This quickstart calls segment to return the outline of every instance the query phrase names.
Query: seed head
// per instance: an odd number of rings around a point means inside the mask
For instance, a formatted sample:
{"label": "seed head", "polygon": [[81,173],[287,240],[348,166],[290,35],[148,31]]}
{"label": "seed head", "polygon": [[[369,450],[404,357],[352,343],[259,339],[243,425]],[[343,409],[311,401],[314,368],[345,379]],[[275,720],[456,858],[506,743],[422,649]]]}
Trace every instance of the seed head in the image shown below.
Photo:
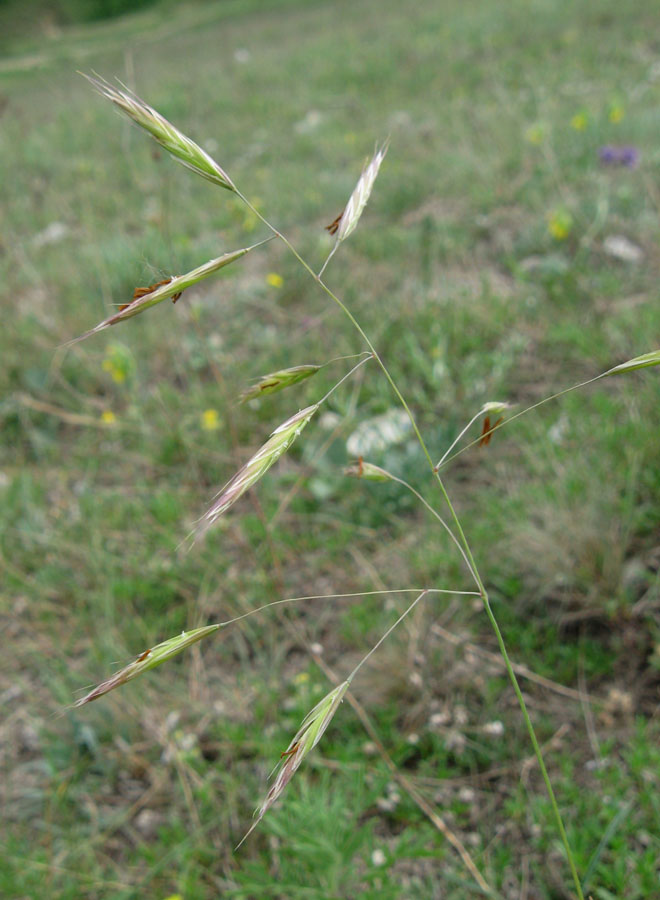
{"label": "seed head", "polygon": [[107,693],[133,679],[144,672],[156,667],[207,635],[212,633],[220,628],[219,623],[183,632],[179,635],[169,639],[142,653],[131,663],[100,684],[89,693],[75,703],[76,708],[97,699]]}
{"label": "seed head", "polygon": [[364,169],[352,194],[337,224],[336,233],[337,245],[347,238],[356,227],[369,198],[377,175],[388,148],[387,140],[375,153],[370,162]]}
{"label": "seed head", "polygon": [[375,465],[364,461],[360,456],[357,461],[344,469],[344,474],[350,477],[362,478],[366,480],[383,482],[391,480],[391,475],[385,470]]}
{"label": "seed head", "polygon": [[274,431],[269,439],[234,476],[222,490],[215,502],[200,520],[197,535],[202,534],[212,525],[251,487],[256,483],[291,445],[318,409],[318,403],[300,411],[282,424]]}
{"label": "seed head", "polygon": [[607,371],[605,375],[610,375],[627,372],[646,367],[654,366],[660,364],[660,350],[656,350],[642,355],[620,364]]}
{"label": "seed head", "polygon": [[135,123],[151,134],[160,145],[188,168],[210,181],[235,193],[236,189],[226,172],[197,144],[181,132],[155,110],[134,94],[126,89],[118,89],[105,80],[85,75],[92,85]]}
{"label": "seed head", "polygon": [[214,273],[225,266],[237,260],[262,243],[260,243],[225,254],[221,257],[210,260],[197,268],[183,275],[170,278],[148,290],[141,288],[136,289],[133,300],[129,303],[121,305],[118,311],[100,323],[94,328],[75,339],[70,343],[76,343],[117,323],[137,315],[169,298],[177,299],[181,292]]}
{"label": "seed head", "polygon": [[263,376],[252,386],[246,389],[240,396],[240,402],[244,403],[251,399],[280,391],[312,376],[318,372],[321,367],[317,365],[302,365],[285,369]]}
{"label": "seed head", "polygon": [[479,414],[490,414],[499,415],[511,407],[510,403],[503,401],[491,401],[484,403]]}
{"label": "seed head", "polygon": [[304,718],[299,729],[286,749],[281,755],[281,760],[275,780],[266,797],[256,812],[256,820],[238,845],[241,845],[258,824],[268,810],[280,796],[308,753],[317,745],[334,715],[349,685],[349,681],[345,681],[327,694]]}

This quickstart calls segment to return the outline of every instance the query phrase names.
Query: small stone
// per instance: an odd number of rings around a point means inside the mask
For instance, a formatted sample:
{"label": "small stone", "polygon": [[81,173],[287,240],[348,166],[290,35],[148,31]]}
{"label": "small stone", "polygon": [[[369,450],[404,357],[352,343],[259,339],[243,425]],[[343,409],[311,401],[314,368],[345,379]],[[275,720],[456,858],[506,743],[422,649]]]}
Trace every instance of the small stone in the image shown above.
{"label": "small stone", "polygon": [[165,727],[167,732],[171,732],[175,729],[179,722],[180,718],[180,712],[173,710],[167,716],[165,723]]}
{"label": "small stone", "polygon": [[628,692],[623,691],[617,688],[611,688],[608,693],[608,702],[615,712],[623,714],[631,714],[634,710],[634,700],[632,695]]}
{"label": "small stone", "polygon": [[41,741],[36,727],[30,722],[24,722],[19,726],[18,734],[21,747],[25,752],[36,752],[40,747]]}
{"label": "small stone", "polygon": [[24,691],[19,685],[15,684],[7,688],[0,696],[0,704],[9,703],[14,700],[20,697]]}
{"label": "small stone", "polygon": [[504,726],[502,722],[497,720],[487,723],[483,726],[483,730],[485,734],[495,736],[501,736],[504,732]]}
{"label": "small stone", "polygon": [[454,710],[454,720],[457,725],[463,725],[467,724],[468,720],[468,713],[466,708],[461,705],[457,705]]}
{"label": "small stone", "polygon": [[53,222],[35,236],[32,241],[34,246],[38,248],[44,246],[59,242],[69,233],[70,229],[65,223],[59,222]]}
{"label": "small stone", "polygon": [[451,716],[448,711],[445,710],[435,713],[430,717],[429,722],[430,726],[434,728],[439,728],[445,726],[449,724],[451,720]]}
{"label": "small stone", "polygon": [[625,262],[636,263],[640,261],[643,257],[643,252],[641,248],[626,237],[622,235],[613,235],[607,237],[603,243],[603,249],[606,254],[610,256]]}
{"label": "small stone", "polygon": [[450,730],[445,739],[445,745],[448,750],[460,753],[465,748],[466,742],[466,737],[461,732],[454,730]]}
{"label": "small stone", "polygon": [[560,444],[567,432],[569,427],[569,421],[567,417],[561,415],[557,421],[552,425],[548,431],[548,439],[554,444]]}
{"label": "small stone", "polygon": [[322,120],[321,113],[317,110],[313,109],[308,111],[305,117],[294,126],[297,133],[302,134],[312,133],[320,124]]}
{"label": "small stone", "polygon": [[322,414],[319,419],[319,426],[325,430],[330,431],[337,427],[342,421],[341,417],[337,414],[330,411]]}
{"label": "small stone", "polygon": [[162,817],[153,810],[146,808],[140,811],[137,815],[134,822],[136,830],[145,838],[153,838],[156,834],[158,828],[162,822]]}

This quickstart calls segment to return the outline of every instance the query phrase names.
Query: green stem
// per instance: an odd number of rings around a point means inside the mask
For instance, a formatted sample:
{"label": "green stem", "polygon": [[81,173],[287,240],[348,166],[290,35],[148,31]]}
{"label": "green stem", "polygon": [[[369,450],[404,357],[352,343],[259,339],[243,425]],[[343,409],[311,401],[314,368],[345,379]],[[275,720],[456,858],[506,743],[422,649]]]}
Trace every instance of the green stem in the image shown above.
{"label": "green stem", "polygon": [[[608,374],[609,370],[608,371],[559,391],[539,401],[507,418],[502,422],[491,429],[488,433],[493,434],[517,419],[526,414],[553,400],[557,399],[571,392],[593,383],[603,378]],[[458,451],[449,456],[449,450],[437,465],[438,470],[481,441],[483,435],[469,443]],[[449,449],[450,451],[455,444],[464,433],[463,431]],[[473,419],[469,424],[472,424]]]}
{"label": "green stem", "polygon": [[257,216],[287,247],[299,262],[346,316],[365,342],[409,418],[416,436],[436,480],[455,526],[483,602],[485,610],[496,637],[505,666],[517,698],[550,800],[556,823],[565,851],[579,900],[584,900],[581,884],[561,815],[539,743],[521,690],[510,660],[500,628],[491,607],[488,595],[461,524],[441,478],[438,472],[411,410],[397,385],[373,344],[347,306],[332,291],[313,270],[284,235],[275,228],[238,190],[238,195]]}
{"label": "green stem", "polygon": [[451,515],[471,566],[480,592],[486,613],[495,634],[504,663],[518,701],[523,717],[548,794],[559,833],[566,852],[577,895],[580,900],[584,900],[582,888],[566,831],[540,746],[521,690],[507,651],[503,636],[491,606],[488,593],[483,582],[460,522],[438,472],[435,470],[435,476]]}
{"label": "green stem", "polygon": [[389,636],[426,595],[429,591],[423,590],[418,596],[406,609],[399,617],[394,624],[390,626],[371,649],[360,661],[345,680],[350,684],[355,676],[362,667],[379,648],[382,644]]}
{"label": "green stem", "polygon": [[326,293],[340,308],[363,339],[391,386],[399,401],[408,415],[417,438],[432,470],[434,464],[425,442],[420,432],[411,410],[379,355],[375,347],[359,323],[345,304],[331,290],[313,270],[286,237],[273,226],[238,190],[238,195],[248,207],[275,235],[279,237],[299,262]]}

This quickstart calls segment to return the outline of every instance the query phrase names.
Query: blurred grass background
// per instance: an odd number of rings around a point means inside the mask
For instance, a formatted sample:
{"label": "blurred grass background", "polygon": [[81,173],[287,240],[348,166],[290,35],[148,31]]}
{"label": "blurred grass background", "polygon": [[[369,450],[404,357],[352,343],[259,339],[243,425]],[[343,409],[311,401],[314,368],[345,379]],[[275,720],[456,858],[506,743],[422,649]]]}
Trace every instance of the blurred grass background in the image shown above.
{"label": "blurred grass background", "polygon": [[[660,344],[658,293],[660,70],[657,3],[573,3],[551,0],[501,2],[285,2],[151,3],[126,16],[126,3],[59,3],[0,6],[1,309],[0,426],[0,599],[5,651],[0,658],[1,894],[2,898],[459,898],[479,896],[460,860],[388,772],[355,714],[345,703],[316,752],[240,854],[233,853],[282,748],[329,683],[313,662],[310,647],[344,676],[402,610],[405,597],[318,601],[256,616],[86,709],[67,708],[77,693],[158,640],[286,596],[417,586],[471,588],[446,538],[401,489],[343,480],[347,440],[362,423],[395,415],[395,400],[374,368],[346,384],[267,478],[188,556],[176,549],[214,493],[281,420],[322,395],[344,371],[341,364],[257,406],[237,407],[234,399],[249,380],[271,370],[362,350],[355,333],[275,241],[182,297],[65,352],[58,346],[95,324],[134,289],[265,236],[241,204],[177,166],[95,94],[75,70],[118,77],[214,155],[239,186],[318,268],[332,243],[322,228],[340,212],[374,143],[390,133],[392,146],[360,227],[331,262],[326,279],[357,315],[394,371],[437,457],[485,400],[507,399],[522,406]],[[446,474],[515,662],[576,693],[567,696],[527,678],[523,683],[586,888],[596,900],[655,897],[659,880],[660,478],[657,371],[649,370],[589,388],[529,415],[457,459]],[[487,880],[506,897],[554,899],[573,896],[549,809],[516,704],[478,604],[430,598],[374,657],[354,688],[394,761],[464,841]],[[433,496],[420,452],[407,433],[371,457]],[[640,155],[635,168],[600,165],[599,147],[633,144]]]}

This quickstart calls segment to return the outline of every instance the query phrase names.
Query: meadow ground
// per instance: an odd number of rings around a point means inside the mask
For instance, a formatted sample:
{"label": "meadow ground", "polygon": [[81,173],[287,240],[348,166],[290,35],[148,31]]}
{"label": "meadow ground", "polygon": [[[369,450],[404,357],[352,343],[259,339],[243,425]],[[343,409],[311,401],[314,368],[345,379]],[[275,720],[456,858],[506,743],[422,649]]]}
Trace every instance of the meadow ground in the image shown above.
{"label": "meadow ground", "polygon": [[[341,475],[357,430],[398,422],[395,397],[371,365],[336,392],[285,459],[188,555],[178,547],[215,492],[281,420],[320,397],[347,370],[341,361],[288,392],[241,407],[234,400],[247,382],[271,370],[363,350],[358,336],[281,244],[274,241],[196,289],[66,351],[57,347],[93,325],[141,286],[267,236],[261,224],[233,197],[186,172],[116,114],[75,70],[120,78],[212,153],[256,204],[318,268],[332,244],[323,227],[339,213],[376,141],[391,135],[390,151],[363,220],[327,269],[327,281],[350,305],[392,368],[437,457],[486,400],[505,399],[522,407],[659,345],[660,71],[656,2],[623,3],[521,2],[341,0],[156,6],[128,18],[16,37],[0,60],[1,279],[0,388],[0,602],[4,651],[0,657],[1,897],[6,898],[372,898],[464,898],[482,896],[460,857],[410,794],[412,787],[462,840],[487,882],[503,897],[548,900],[573,896],[569,873],[520,714],[480,603],[428,597],[372,659],[353,685],[373,730],[344,702],[322,742],[239,853],[234,853],[276,761],[305,714],[329,687],[328,670],[344,677],[405,607],[399,595],[310,601],[251,617],[90,706],[71,710],[71,700],[142,650],[179,632],[285,597],[427,586],[471,589],[459,558],[431,517],[399,486],[353,482]],[[489,589],[542,743],[585,891],[597,900],[659,896],[660,466],[658,371],[651,369],[595,385],[540,408],[454,460],[445,474]],[[439,502],[412,435],[404,430],[372,456]],[[600,160],[604,146],[637,148],[634,167]],[[379,741],[407,781],[400,785],[378,750]]]}

